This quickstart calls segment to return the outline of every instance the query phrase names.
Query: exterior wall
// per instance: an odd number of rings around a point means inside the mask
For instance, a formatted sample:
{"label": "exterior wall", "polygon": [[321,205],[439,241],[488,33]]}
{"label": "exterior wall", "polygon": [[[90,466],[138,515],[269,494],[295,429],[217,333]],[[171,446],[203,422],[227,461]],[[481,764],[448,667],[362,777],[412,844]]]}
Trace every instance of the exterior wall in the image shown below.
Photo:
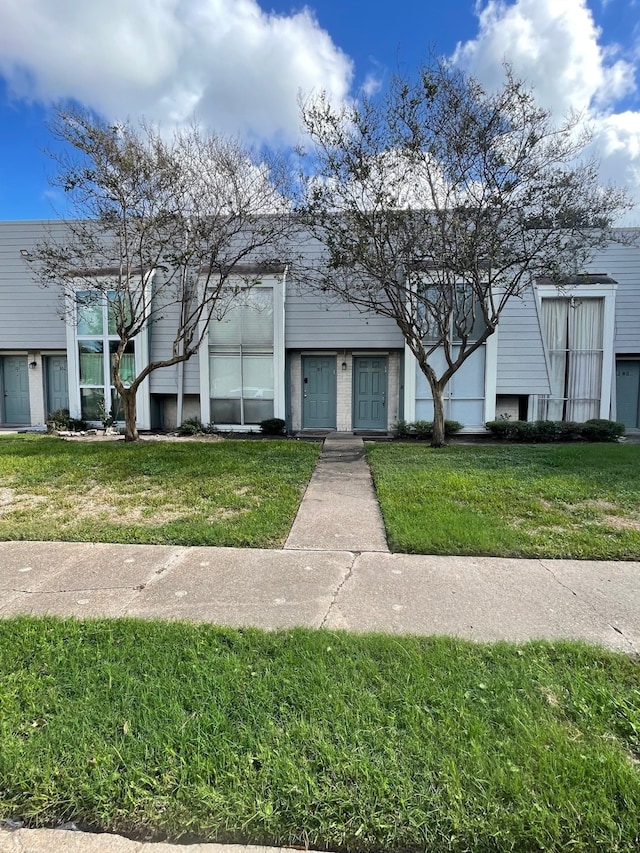
{"label": "exterior wall", "polygon": [[[387,419],[386,430],[392,430],[399,417],[400,403],[402,354],[398,351],[382,351],[370,349],[353,351],[349,350],[323,350],[322,355],[330,355],[336,357],[336,431],[350,432],[353,428],[353,406],[354,402],[353,379],[353,357],[370,355],[387,356]],[[296,432],[303,428],[302,417],[302,357],[308,353],[304,351],[290,351],[288,355],[289,375],[289,403],[287,413],[287,421],[292,431]],[[346,369],[341,369],[344,362]]]}
{"label": "exterior wall", "polygon": [[287,349],[354,349],[374,346],[378,348],[401,349],[404,345],[404,341],[396,324],[388,318],[358,312],[356,308],[342,303],[333,302],[322,296],[307,293],[294,284],[288,284],[285,303],[285,344]]}
{"label": "exterior wall", "polygon": [[520,417],[520,399],[518,396],[510,395],[505,395],[496,397],[496,418],[505,418],[511,420],[518,420]]}
{"label": "exterior wall", "polygon": [[635,245],[625,245],[613,243],[605,250],[600,253],[587,269],[588,272],[606,273],[617,282],[614,337],[613,346],[615,354],[640,352],[640,232],[636,229],[635,232],[627,232],[628,237],[635,239]]}
{"label": "exterior wall", "polygon": [[[152,423],[152,427],[169,430],[176,429],[180,424],[178,423],[177,396],[175,395],[158,395],[152,398],[152,409],[157,408],[157,413],[158,423]],[[189,418],[200,417],[200,399],[199,395],[188,394],[183,398],[182,413],[180,420],[182,422]]]}
{"label": "exterior wall", "polygon": [[21,252],[29,253],[47,234],[47,227],[62,234],[62,227],[58,224],[34,221],[30,222],[3,222],[0,228],[0,350],[38,351],[49,349],[66,349],[66,331],[63,313],[63,303],[56,288],[43,288],[35,281],[29,264]]}
{"label": "exterior wall", "polygon": [[[151,393],[162,394],[177,394],[180,382],[180,373],[182,373],[183,393],[188,394],[199,394],[200,388],[200,377],[197,353],[183,364],[159,369],[153,372],[149,377]],[[162,318],[150,325],[148,331],[149,335],[150,357],[152,361],[164,359],[171,352],[179,318],[178,306],[174,305],[164,310]]]}
{"label": "exterior wall", "polygon": [[[405,357],[406,371],[402,370],[403,339],[395,323],[390,319],[360,312],[355,308],[309,292],[301,281],[287,280],[285,289],[284,318],[278,344],[289,353],[288,399],[280,401],[292,429],[302,427],[301,361],[302,353],[333,353],[336,357],[337,429],[352,429],[354,355],[388,354],[388,429],[402,413],[409,420],[415,419],[416,393],[415,367],[408,352]],[[70,386],[74,381],[75,345],[63,316],[61,295],[55,288],[43,289],[34,280],[25,256],[50,232],[63,234],[64,223],[11,222],[0,225],[0,355],[22,355],[36,367],[29,369],[29,396],[31,424],[40,424],[46,420],[46,393],[45,356],[68,352]],[[488,420],[492,409],[514,416],[522,398],[529,396],[532,401],[551,392],[536,295],[532,288],[520,299],[511,299],[503,312],[497,334],[489,342],[498,349],[495,361],[487,360],[485,388],[485,411]],[[635,245],[612,244],[597,256],[586,271],[607,274],[618,283],[615,295],[615,318],[609,349],[606,383],[611,393],[611,408],[605,395],[608,416],[616,417],[615,382],[615,358],[640,357],[640,232],[628,231],[625,236],[637,239]],[[149,392],[162,410],[162,426],[173,427],[178,416],[177,396],[181,387],[184,398],[181,420],[202,411],[201,395],[208,392],[208,378],[203,371],[203,359],[196,356],[184,364],[152,372],[148,380]],[[149,329],[141,353],[149,346],[148,357],[154,360],[165,357],[171,348],[177,317],[169,313]],[[75,393],[70,387],[70,408]],[[492,391],[491,370],[495,379]]]}
{"label": "exterior wall", "polygon": [[[29,379],[29,397],[31,424],[45,425],[46,417],[45,384],[44,367],[43,356],[38,352],[37,354],[28,354],[27,358],[29,365],[28,373]],[[35,363],[35,368],[30,366]]]}
{"label": "exterior wall", "polygon": [[510,298],[500,318],[498,344],[496,393],[500,395],[515,395],[550,394],[550,388],[548,372],[535,295],[531,287],[521,298]]}
{"label": "exterior wall", "polygon": [[[497,330],[477,351],[472,354],[452,378],[444,394],[445,419],[457,420],[463,424],[463,432],[476,432],[484,430],[484,423],[495,418],[497,353],[499,344],[499,334]],[[433,420],[433,404],[431,392],[427,380],[420,369],[417,361],[407,346],[405,350],[404,371],[405,402],[404,419],[410,422],[418,420]],[[444,370],[445,362],[443,353],[437,351],[432,357],[432,363]],[[475,374],[477,381],[469,381]]]}

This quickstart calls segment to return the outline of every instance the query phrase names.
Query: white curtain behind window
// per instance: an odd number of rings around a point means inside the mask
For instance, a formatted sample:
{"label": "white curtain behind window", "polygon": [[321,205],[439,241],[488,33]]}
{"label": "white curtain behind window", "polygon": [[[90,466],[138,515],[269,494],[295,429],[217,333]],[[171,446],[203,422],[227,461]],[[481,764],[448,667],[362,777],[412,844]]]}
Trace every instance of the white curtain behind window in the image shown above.
{"label": "white curtain behind window", "polygon": [[542,300],[542,314],[550,363],[551,396],[547,402],[546,418],[553,420],[567,420],[581,422],[599,416],[602,374],[604,303],[602,299],[590,298],[570,300],[563,298]]}
{"label": "white curtain behind window", "polygon": [[566,299],[544,299],[542,305],[543,319],[550,362],[550,376],[551,394],[547,404],[546,418],[553,420],[563,420],[566,378],[567,344],[568,339],[567,326],[569,306]]}
{"label": "white curtain behind window", "polygon": [[567,420],[582,422],[599,416],[602,375],[602,355],[604,308],[603,300],[597,299],[586,299],[576,302],[574,309],[570,309],[573,318],[568,327],[570,357],[569,362],[568,385]]}

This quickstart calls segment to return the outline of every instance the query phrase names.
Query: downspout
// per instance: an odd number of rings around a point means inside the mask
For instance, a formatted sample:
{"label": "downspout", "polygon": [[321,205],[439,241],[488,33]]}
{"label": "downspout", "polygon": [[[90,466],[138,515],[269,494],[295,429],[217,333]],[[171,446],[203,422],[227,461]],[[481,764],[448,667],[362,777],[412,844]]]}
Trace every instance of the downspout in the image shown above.
{"label": "downspout", "polygon": [[290,387],[289,366],[287,362],[286,347],[286,281],[289,268],[289,264],[285,264],[282,276],[282,314],[281,318],[282,338],[282,351],[281,380],[284,384],[284,412],[285,428],[288,432],[291,426],[290,399]]}
{"label": "downspout", "polygon": [[184,368],[185,362],[181,360],[176,366],[178,371],[177,380],[177,395],[176,418],[176,428],[180,427],[183,421],[183,401],[184,379]]}
{"label": "downspout", "polygon": [[[177,363],[177,394],[176,417],[176,427],[180,427],[183,421],[184,372],[185,362],[183,360]],[[183,273],[184,277],[182,290],[181,317],[180,316],[181,328],[184,330],[186,319],[186,308],[185,304],[186,296],[186,280],[187,272],[184,268]],[[190,221],[187,217],[187,225],[185,229],[185,254],[189,245]],[[179,355],[184,354],[184,336],[179,340]]]}

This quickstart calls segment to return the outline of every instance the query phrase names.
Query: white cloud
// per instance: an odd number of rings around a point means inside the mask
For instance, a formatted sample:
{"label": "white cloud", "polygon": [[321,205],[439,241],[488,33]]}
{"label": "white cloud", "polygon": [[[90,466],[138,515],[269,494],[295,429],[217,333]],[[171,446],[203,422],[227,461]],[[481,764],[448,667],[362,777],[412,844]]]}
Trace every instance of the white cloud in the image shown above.
{"label": "white cloud", "polygon": [[560,118],[573,109],[582,112],[594,131],[593,152],[600,158],[602,178],[627,186],[638,207],[627,219],[636,225],[640,219],[640,112],[616,112],[619,101],[636,91],[636,65],[640,57],[622,58],[618,46],[602,44],[602,34],[596,25],[586,0],[516,0],[508,3],[503,0],[490,0],[477,5],[479,31],[476,38],[457,46],[452,59],[490,88],[498,85],[503,76],[503,62],[508,61],[518,77],[532,85],[538,101]]}
{"label": "white cloud", "polygon": [[307,9],[287,17],[264,13],[254,0],[93,0],[85,3],[72,0],[3,0],[0,12],[0,69],[14,95],[46,103],[70,97],[113,118],[142,116],[171,125],[195,117],[221,132],[248,134],[261,139],[277,138],[296,139],[299,129],[297,91],[325,88],[336,101],[346,97],[352,76],[352,63],[336,46]]}
{"label": "white cloud", "polygon": [[455,62],[471,69],[481,80],[491,84],[499,81],[502,71],[502,64],[505,60],[512,64],[519,76],[534,85],[537,97],[543,105],[561,114],[572,108],[585,111],[594,101],[606,102],[623,96],[634,89],[633,68],[629,62],[615,58],[615,49],[604,49],[599,43],[600,34],[585,0],[518,0],[511,4],[496,0],[490,1],[478,10],[479,32],[476,39],[458,45],[454,55]]}

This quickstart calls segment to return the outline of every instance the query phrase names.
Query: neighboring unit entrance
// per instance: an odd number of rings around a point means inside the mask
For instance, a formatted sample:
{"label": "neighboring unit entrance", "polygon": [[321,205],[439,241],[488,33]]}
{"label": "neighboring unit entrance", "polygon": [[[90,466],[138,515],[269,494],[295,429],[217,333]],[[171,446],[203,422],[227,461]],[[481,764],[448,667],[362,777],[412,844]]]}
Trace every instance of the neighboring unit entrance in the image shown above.
{"label": "neighboring unit entrance", "polygon": [[47,415],[51,415],[51,413],[60,409],[69,409],[68,392],[67,363],[67,356],[48,356],[46,360]]}
{"label": "neighboring unit entrance", "polygon": [[616,364],[616,399],[617,421],[622,422],[626,428],[640,428],[640,360],[618,360]]}
{"label": "neighboring unit entrance", "polygon": [[336,429],[336,366],[335,357],[304,356],[302,360],[303,395],[302,420],[302,427],[308,429],[319,428]]}
{"label": "neighboring unit entrance", "polygon": [[26,356],[4,356],[2,360],[2,388],[4,396],[4,422],[8,424],[30,424],[29,384],[28,365]]}
{"label": "neighboring unit entrance", "polygon": [[354,357],[354,366],[353,387],[354,391],[353,410],[353,429],[360,429],[387,430],[387,357]]}

